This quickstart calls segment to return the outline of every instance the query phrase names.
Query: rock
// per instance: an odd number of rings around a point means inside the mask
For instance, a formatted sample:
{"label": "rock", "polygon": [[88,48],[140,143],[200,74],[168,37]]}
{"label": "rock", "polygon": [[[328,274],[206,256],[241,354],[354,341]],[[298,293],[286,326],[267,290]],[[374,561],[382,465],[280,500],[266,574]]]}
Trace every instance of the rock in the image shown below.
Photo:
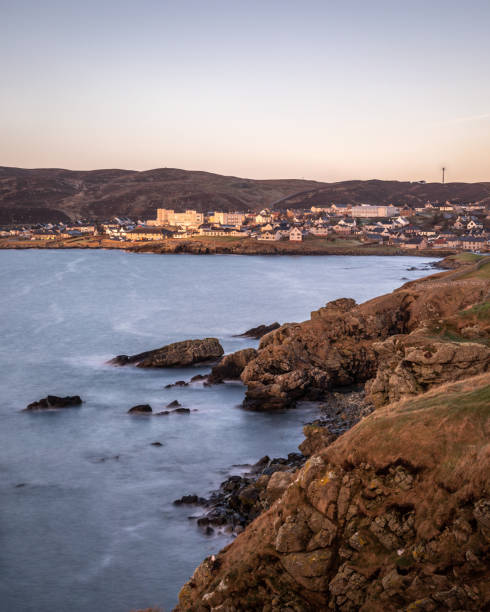
{"label": "rock", "polygon": [[323,448],[327,446],[335,439],[334,435],[330,433],[329,429],[320,421],[316,421],[303,427],[303,432],[306,438],[299,446],[300,451],[306,456],[309,456],[319,451]]}
{"label": "rock", "polygon": [[249,337],[259,339],[270,332],[275,330],[279,328],[280,326],[279,322],[275,322],[267,326],[263,324],[253,328],[252,328],[243,333],[238,335],[237,337]]}
{"label": "rock", "polygon": [[191,410],[187,408],[177,408],[171,412],[181,414],[190,414]]}
{"label": "rock", "polygon": [[157,447],[161,447],[163,446],[161,442],[157,441],[156,442],[152,442],[151,445]]}
{"label": "rock", "polygon": [[427,329],[423,328],[406,335],[394,335],[382,342],[372,344],[378,357],[379,365],[376,376],[368,385],[370,401],[377,407],[389,402],[400,400],[426,391],[435,386],[484,372],[490,368],[490,348],[483,344],[472,342],[463,343],[446,340],[439,340],[429,336]]}
{"label": "rock", "polygon": [[169,408],[180,407],[181,405],[179,401],[177,400],[173,400],[165,407]]}
{"label": "rock", "polygon": [[252,348],[247,348],[224,356],[218,364],[212,368],[210,375],[206,378],[209,384],[216,384],[221,383],[225,380],[230,380],[239,379],[244,369],[251,360],[254,359],[257,354],[256,350]]}
{"label": "rock", "polygon": [[277,471],[272,474],[267,485],[266,494],[266,498],[271,505],[276,499],[277,499],[281,496],[294,479],[294,475],[289,472]]}
{"label": "rock", "polygon": [[196,375],[191,378],[191,382],[193,382],[206,381],[208,377],[205,375],[200,374]]}
{"label": "rock", "polygon": [[[298,400],[322,400],[326,392],[334,388],[363,383],[375,377],[382,358],[377,345],[392,341],[391,335],[408,335],[426,323],[456,316],[486,298],[489,283],[483,276],[470,279],[460,278],[461,271],[444,273],[408,283],[394,292],[359,305],[348,299],[335,300],[311,314],[310,321],[286,324],[261,339],[256,355],[245,367],[240,377],[247,388],[244,406],[256,410],[270,410],[294,407]],[[483,331],[482,322],[466,321],[467,333],[481,338],[480,349],[473,347],[465,349],[469,356],[461,362],[464,377],[485,369],[482,363],[486,360],[484,342],[489,333]],[[466,371],[467,364],[473,364],[475,369]],[[414,363],[418,363],[419,355],[414,355]]]}
{"label": "rock", "polygon": [[206,338],[204,339],[188,340],[167,345],[158,349],[153,350],[130,356],[124,355],[119,355],[108,362],[109,364],[121,366],[133,364],[139,367],[160,367],[164,368],[189,366],[198,363],[217,361],[224,353],[222,346],[216,338]]}
{"label": "rock", "polygon": [[77,406],[82,404],[82,399],[78,396],[71,396],[61,397],[49,395],[47,397],[40,400],[32,403],[28,405],[25,409],[25,411],[31,411],[63,408]]}
{"label": "rock", "polygon": [[147,405],[137,405],[131,408],[128,412],[128,414],[141,414],[145,415],[150,414],[152,413],[152,409],[150,405],[146,404]]}
{"label": "rock", "polygon": [[184,387],[189,385],[190,384],[185,381],[182,380],[178,381],[175,382],[175,383],[168,384],[163,388],[167,389],[175,387]]}
{"label": "rock", "polygon": [[207,500],[203,498],[196,495],[185,495],[179,499],[178,499],[173,502],[174,505],[202,505],[206,504]]}

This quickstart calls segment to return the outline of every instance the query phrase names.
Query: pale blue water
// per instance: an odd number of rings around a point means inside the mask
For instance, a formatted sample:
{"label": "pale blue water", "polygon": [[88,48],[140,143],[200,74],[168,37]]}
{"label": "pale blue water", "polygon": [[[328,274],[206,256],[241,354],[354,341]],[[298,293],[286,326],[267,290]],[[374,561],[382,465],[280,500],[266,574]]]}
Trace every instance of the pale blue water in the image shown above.
{"label": "pale blue water", "polygon": [[[172,501],[186,493],[205,495],[229,474],[233,465],[255,461],[265,454],[283,457],[301,442],[301,424],[314,417],[314,408],[303,408],[279,414],[258,414],[239,409],[244,389],[239,383],[206,388],[199,385],[166,390],[166,384],[207,370],[145,370],[104,366],[104,361],[117,354],[139,352],[182,339],[217,336],[227,352],[255,345],[254,341],[231,337],[257,324],[303,320],[328,300],[346,296],[361,301],[392,290],[404,281],[428,274],[423,268],[432,260],[413,257],[273,257],[128,254],[116,251],[0,251],[0,610],[7,612],[122,612],[153,605],[169,610],[176,602],[178,590],[204,557],[219,550],[227,541],[224,536],[205,537],[188,518],[193,509],[173,507]],[[85,400],[81,408],[38,414],[21,413],[22,407],[48,394],[78,394]],[[197,413],[156,418],[132,417],[125,413],[133,404],[148,403],[159,410],[174,398]],[[162,441],[163,447],[150,446],[153,441]]]}

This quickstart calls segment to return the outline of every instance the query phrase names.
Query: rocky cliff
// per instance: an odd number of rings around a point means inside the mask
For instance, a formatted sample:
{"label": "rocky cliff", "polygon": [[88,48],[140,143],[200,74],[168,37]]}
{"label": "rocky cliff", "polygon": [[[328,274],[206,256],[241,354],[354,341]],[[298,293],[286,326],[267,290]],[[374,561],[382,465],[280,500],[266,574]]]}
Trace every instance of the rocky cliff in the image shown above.
{"label": "rocky cliff", "polygon": [[362,610],[484,610],[490,603],[490,443],[490,374],[483,375],[437,388],[414,399],[396,403],[377,410],[332,444],[310,458],[272,507],[256,519],[236,540],[217,555],[205,560],[180,592],[178,611],[314,611],[327,609],[347,611]]}
{"label": "rocky cliff", "polygon": [[299,399],[324,397],[329,389],[366,381],[367,398],[378,408],[337,439],[313,424],[305,428],[304,454],[311,456],[301,468],[283,475],[269,506],[227,547],[202,563],[180,593],[177,611],[239,611],[396,610],[482,610],[490,607],[490,341],[490,263],[485,258],[475,265],[408,283],[393,293],[359,305],[348,299],[337,300],[312,313],[310,320],[300,324],[287,324],[263,337],[256,353],[227,356],[222,372],[239,374],[247,386],[246,404],[259,410],[291,406]]}
{"label": "rocky cliff", "polygon": [[[485,371],[488,366],[488,350],[485,346],[488,331],[480,315],[485,313],[484,305],[488,299],[490,288],[490,263],[486,259],[462,270],[440,273],[421,280],[408,283],[392,293],[357,306],[352,299],[338,299],[311,313],[311,319],[300,324],[286,324],[262,338],[257,354],[244,368],[241,378],[247,388],[245,403],[248,407],[263,410],[293,406],[298,399],[319,399],[332,387],[344,386],[379,378],[372,390],[383,394],[380,368],[389,376],[386,370],[396,368],[396,363],[403,362],[401,367],[406,369],[408,359],[413,358],[420,361],[422,355],[427,355],[418,366],[412,365],[410,369],[420,384],[406,382],[417,392],[439,382],[469,374],[466,361],[473,363],[471,374]],[[432,379],[431,370],[444,368],[445,373]],[[470,338],[474,344],[465,346],[465,357],[460,349]],[[455,344],[451,345],[449,332],[454,329]],[[463,360],[460,365],[449,365],[452,360]],[[410,357],[401,347],[410,350]]]}

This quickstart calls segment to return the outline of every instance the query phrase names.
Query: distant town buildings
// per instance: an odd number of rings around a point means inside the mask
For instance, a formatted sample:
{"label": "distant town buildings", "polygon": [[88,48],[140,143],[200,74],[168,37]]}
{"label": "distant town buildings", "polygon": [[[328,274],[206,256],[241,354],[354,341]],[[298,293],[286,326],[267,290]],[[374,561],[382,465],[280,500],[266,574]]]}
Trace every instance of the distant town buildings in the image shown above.
{"label": "distant town buildings", "polygon": [[179,226],[187,228],[198,228],[204,221],[204,214],[193,210],[187,210],[184,212],[176,212],[171,209],[159,209],[157,211],[157,218],[155,223],[151,222],[152,225],[163,226]]}
{"label": "distant town buildings", "polygon": [[365,204],[355,205],[334,203],[323,206],[312,206],[310,210],[299,209],[277,210],[264,209],[259,212],[237,211],[216,211],[204,213],[191,209],[179,213],[172,209],[158,208],[155,218],[146,221],[117,217],[107,220],[84,219],[73,223],[46,223],[37,225],[0,227],[0,238],[14,241],[25,240],[44,242],[68,241],[75,246],[77,242],[93,238],[104,240],[127,242],[162,241],[169,239],[211,238],[250,239],[260,241],[282,241],[301,242],[311,240],[336,241],[346,239],[366,245],[381,245],[406,250],[456,250],[490,252],[490,207],[486,204],[466,202],[430,202],[414,205],[406,204],[402,206]]}

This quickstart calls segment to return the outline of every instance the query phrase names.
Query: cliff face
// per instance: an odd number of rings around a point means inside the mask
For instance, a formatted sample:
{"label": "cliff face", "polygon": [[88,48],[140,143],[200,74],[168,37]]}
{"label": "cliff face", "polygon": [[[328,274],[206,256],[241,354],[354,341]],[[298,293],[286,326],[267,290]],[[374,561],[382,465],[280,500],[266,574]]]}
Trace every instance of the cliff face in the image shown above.
{"label": "cliff face", "polygon": [[435,389],[417,398],[379,409],[333,443],[309,459],[280,498],[221,553],[204,561],[180,592],[178,611],[227,611],[264,610],[268,611],[363,610],[483,610],[490,604],[489,548],[490,544],[490,374],[485,374]]}
{"label": "cliff face", "polygon": [[293,405],[297,399],[319,397],[330,387],[367,381],[368,398],[378,408],[333,442],[327,431],[310,424],[302,447],[311,458],[282,484],[270,508],[253,521],[237,539],[217,555],[205,560],[180,592],[178,611],[238,612],[251,610],[308,612],[327,609],[347,611],[452,610],[482,610],[490,607],[490,303],[490,263],[486,259],[474,266],[406,284],[397,291],[357,306],[351,299],[336,300],[313,314],[310,320],[300,324],[286,324],[262,338],[257,354],[248,354],[241,377],[248,386],[246,403],[255,407],[275,408]]}
{"label": "cliff face", "polygon": [[[299,399],[318,399],[330,388],[366,381],[376,376],[379,380],[374,387],[375,392],[387,394],[379,369],[383,369],[386,378],[389,367],[395,368],[398,361],[405,363],[409,357],[401,349],[412,347],[412,358],[415,345],[425,354],[438,355],[422,362],[421,379],[426,375],[427,383],[412,386],[416,392],[429,388],[431,382],[430,367],[446,367],[453,359],[478,363],[470,373],[485,371],[488,366],[488,350],[483,346],[466,346],[464,359],[460,351],[460,344],[451,347],[441,333],[455,316],[471,307],[485,302],[490,291],[489,263],[474,266],[469,270],[441,273],[419,281],[408,283],[395,292],[357,306],[353,300],[345,299],[336,300],[311,314],[311,320],[298,324],[286,324],[262,338],[256,357],[249,362],[240,377],[247,386],[245,404],[251,408],[262,409],[290,407]],[[467,376],[466,363],[445,370],[450,374],[434,378],[433,384],[458,377],[458,367]],[[474,327],[474,317],[467,320],[461,315],[461,323],[468,328]],[[406,338],[417,329],[417,335]],[[393,334],[399,336],[398,340],[392,339]],[[433,341],[439,342],[437,350]],[[483,340],[487,332],[483,330]]]}

